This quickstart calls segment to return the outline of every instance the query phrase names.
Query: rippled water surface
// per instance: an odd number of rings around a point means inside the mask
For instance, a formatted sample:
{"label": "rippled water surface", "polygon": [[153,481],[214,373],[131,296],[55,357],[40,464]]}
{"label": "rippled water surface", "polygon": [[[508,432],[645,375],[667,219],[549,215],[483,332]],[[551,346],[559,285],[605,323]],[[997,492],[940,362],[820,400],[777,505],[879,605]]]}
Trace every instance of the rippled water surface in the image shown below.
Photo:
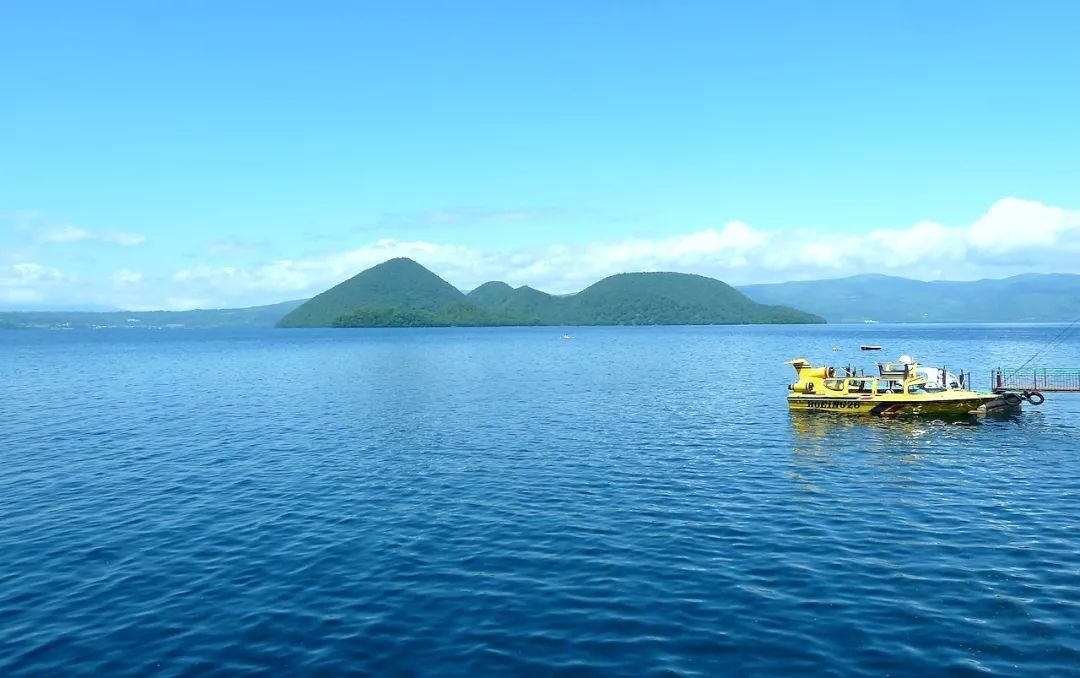
{"label": "rippled water surface", "polygon": [[[883,358],[910,352],[935,364],[971,368],[984,386],[991,365],[1020,363],[1059,331],[1059,326],[821,326],[801,327],[620,328],[560,329],[0,333],[0,674],[421,673],[777,674],[804,671],[851,675],[939,673],[1062,675],[1080,667],[1080,395],[1059,395],[1017,417],[971,425],[790,415],[783,404],[793,356],[870,364],[858,343],[883,344]],[[1049,353],[1044,363],[1080,367],[1080,342],[1072,339]]]}

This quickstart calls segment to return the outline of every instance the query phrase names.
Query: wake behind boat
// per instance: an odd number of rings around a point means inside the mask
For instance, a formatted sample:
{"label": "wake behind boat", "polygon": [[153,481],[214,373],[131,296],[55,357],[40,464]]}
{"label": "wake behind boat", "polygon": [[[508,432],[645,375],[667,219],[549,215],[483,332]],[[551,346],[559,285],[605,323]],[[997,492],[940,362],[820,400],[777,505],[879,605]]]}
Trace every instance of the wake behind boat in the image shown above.
{"label": "wake behind boat", "polygon": [[865,375],[846,368],[840,375],[834,367],[814,367],[808,360],[800,358],[789,361],[797,372],[797,381],[789,386],[788,404],[791,411],[832,411],[848,414],[866,414],[880,416],[911,415],[955,416],[1018,412],[1023,398],[1017,394],[1003,394],[969,390],[950,373],[931,368],[920,368],[918,364],[905,356],[904,361],[896,363],[878,363],[878,376]]}

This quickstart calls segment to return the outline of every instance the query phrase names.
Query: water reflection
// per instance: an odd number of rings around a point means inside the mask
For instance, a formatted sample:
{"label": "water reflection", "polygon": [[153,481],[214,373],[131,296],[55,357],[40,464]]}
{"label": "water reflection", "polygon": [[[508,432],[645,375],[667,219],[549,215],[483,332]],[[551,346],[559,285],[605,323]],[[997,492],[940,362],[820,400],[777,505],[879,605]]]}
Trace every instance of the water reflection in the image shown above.
{"label": "water reflection", "polygon": [[970,436],[973,431],[979,429],[980,421],[969,418],[949,420],[920,418],[893,418],[861,417],[813,413],[790,412],[790,423],[793,434],[793,451],[797,457],[806,460],[835,462],[839,456],[855,453],[870,453],[895,461],[907,463],[918,462],[925,456],[945,447],[953,447]]}
{"label": "water reflection", "polygon": [[892,436],[922,436],[929,430],[938,430],[956,426],[963,427],[979,426],[981,420],[970,417],[950,419],[932,419],[924,417],[883,417],[857,416],[815,412],[790,412],[790,423],[798,439],[819,439],[835,436],[839,432],[868,434],[878,432],[885,432]]}

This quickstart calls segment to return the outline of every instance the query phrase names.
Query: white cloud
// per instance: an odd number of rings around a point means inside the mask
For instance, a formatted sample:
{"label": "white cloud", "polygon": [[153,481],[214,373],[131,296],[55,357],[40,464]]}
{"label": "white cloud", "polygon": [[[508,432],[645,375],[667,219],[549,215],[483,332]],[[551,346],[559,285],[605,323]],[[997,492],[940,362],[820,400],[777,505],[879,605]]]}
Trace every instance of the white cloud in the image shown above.
{"label": "white cloud", "polygon": [[141,234],[111,231],[99,233],[96,238],[102,242],[128,247],[138,246],[146,241],[146,237]]}
{"label": "white cloud", "polygon": [[126,268],[114,272],[110,277],[112,282],[115,287],[127,287],[139,284],[143,279],[143,273]]}
{"label": "white cloud", "polygon": [[[417,260],[462,289],[469,289],[488,280],[503,280],[513,285],[527,284],[555,293],[573,292],[605,276],[620,272],[666,270],[708,274],[734,284],[845,276],[869,272],[894,274],[923,279],[965,279],[1003,276],[1032,270],[1080,272],[1080,212],[1051,207],[1035,202],[1008,197],[994,204],[983,216],[968,226],[948,226],[927,220],[902,229],[874,229],[862,234],[803,231],[764,231],[738,221],[677,236],[656,239],[636,238],[574,246],[556,244],[501,253],[453,244],[383,239],[352,250],[297,259],[285,259],[252,267],[213,267],[202,265],[180,271],[173,276],[174,284],[200,298],[271,301],[314,294],[388,258],[406,256]],[[1032,268],[1031,261],[1037,261],[1043,268]]]}
{"label": "white cloud", "polygon": [[359,226],[354,230],[367,232],[391,230],[404,227],[412,229],[446,229],[450,227],[465,228],[481,224],[503,224],[508,225],[519,224],[544,215],[551,216],[557,214],[558,210],[546,209],[495,209],[471,207],[454,207],[442,210],[418,212],[399,212],[385,213],[372,225]]}
{"label": "white cloud", "polygon": [[73,278],[59,269],[32,262],[21,262],[8,265],[0,265],[0,301],[13,303],[37,302],[46,298],[48,294],[62,288],[65,283],[73,282]]}
{"label": "white cloud", "polygon": [[1050,247],[1059,244],[1068,244],[1075,239],[1068,237],[1080,233],[1080,212],[1047,206],[1042,203],[1009,198],[996,202],[989,211],[967,229],[967,242],[973,249],[997,253],[1036,247]]}
{"label": "white cloud", "polygon": [[76,242],[84,240],[90,237],[90,233],[83,229],[71,226],[63,226],[50,229],[41,234],[41,240],[45,242],[62,243]]}
{"label": "white cloud", "polygon": [[171,296],[166,298],[165,303],[156,305],[147,306],[140,310],[181,310],[204,309],[213,308],[217,307],[211,299],[207,298],[181,297],[173,297]]}
{"label": "white cloud", "polygon": [[61,270],[31,262],[24,262],[11,265],[7,267],[6,276],[4,271],[0,268],[0,284],[37,282],[45,280],[52,281],[58,281],[68,278]]}
{"label": "white cloud", "polygon": [[[387,238],[342,251],[241,266],[225,247],[214,259],[228,261],[234,265],[212,265],[208,261],[177,271],[164,278],[147,278],[133,269],[120,269],[94,283],[84,280],[77,286],[59,270],[35,264],[0,265],[0,299],[32,294],[62,303],[71,297],[96,294],[99,302],[163,308],[219,307],[268,303],[310,296],[389,258],[411,257],[463,290],[490,280],[502,280],[516,286],[526,284],[554,293],[575,292],[609,274],[632,271],[677,271],[707,275],[735,284],[849,276],[860,273],[884,273],[922,279],[968,279],[1006,276],[1024,272],[1080,272],[1080,212],[1015,198],[1004,198],[968,225],[948,225],[925,219],[906,228],[873,228],[860,233],[799,230],[762,230],[740,220],[664,238],[629,238],[575,245],[554,244],[506,251],[495,251],[445,242],[403,241]],[[68,295],[52,295],[63,288]]]}
{"label": "white cloud", "polygon": [[39,231],[38,240],[44,243],[60,243],[97,242],[127,247],[137,246],[145,242],[146,238],[141,234],[113,231],[92,232],[82,228],[68,225],[46,228]]}
{"label": "white cloud", "polygon": [[269,240],[247,240],[236,238],[223,238],[203,243],[197,252],[192,253],[188,256],[205,256],[215,258],[232,257],[244,255],[249,255],[268,250],[273,246]]}
{"label": "white cloud", "polygon": [[257,293],[270,293],[302,296],[342,280],[390,258],[409,257],[420,260],[445,263],[456,260],[460,265],[476,257],[477,251],[465,247],[421,242],[400,242],[390,239],[383,239],[364,247],[344,252],[299,259],[284,259],[249,268],[229,266],[216,267],[201,265],[178,271],[171,277],[174,283],[189,289],[221,290],[238,296]]}

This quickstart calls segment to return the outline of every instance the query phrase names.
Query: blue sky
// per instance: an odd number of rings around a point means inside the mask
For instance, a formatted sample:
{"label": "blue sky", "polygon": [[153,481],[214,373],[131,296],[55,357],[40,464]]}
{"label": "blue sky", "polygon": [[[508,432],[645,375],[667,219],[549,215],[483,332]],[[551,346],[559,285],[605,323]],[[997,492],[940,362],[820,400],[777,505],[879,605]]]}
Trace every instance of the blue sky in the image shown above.
{"label": "blue sky", "polygon": [[[0,306],[71,303],[174,308],[271,302],[308,295],[388,255],[409,254],[464,288],[493,276],[563,292],[617,270],[669,269],[707,273],[735,283],[846,275],[868,270],[920,277],[971,278],[1032,270],[1080,272],[1075,242],[1080,234],[1080,53],[1075,36],[1080,4],[1072,2],[887,3],[701,2],[155,3],[15,2],[0,5],[0,254]],[[889,256],[884,260],[836,261],[831,249]]]}

